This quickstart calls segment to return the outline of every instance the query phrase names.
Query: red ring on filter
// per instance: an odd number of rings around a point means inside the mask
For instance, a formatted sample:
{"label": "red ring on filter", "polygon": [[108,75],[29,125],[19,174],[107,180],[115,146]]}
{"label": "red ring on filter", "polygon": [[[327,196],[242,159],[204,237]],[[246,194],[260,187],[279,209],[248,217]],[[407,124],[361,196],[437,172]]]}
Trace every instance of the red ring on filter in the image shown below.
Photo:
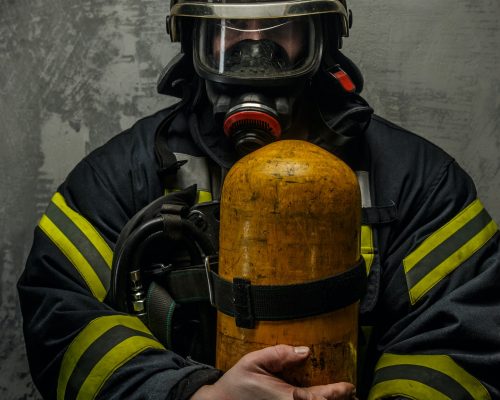
{"label": "red ring on filter", "polygon": [[245,126],[261,129],[269,133],[277,139],[281,137],[282,129],[280,123],[276,118],[269,114],[264,112],[252,110],[242,110],[234,113],[227,117],[224,123],[223,129],[226,136],[231,137],[234,132]]}

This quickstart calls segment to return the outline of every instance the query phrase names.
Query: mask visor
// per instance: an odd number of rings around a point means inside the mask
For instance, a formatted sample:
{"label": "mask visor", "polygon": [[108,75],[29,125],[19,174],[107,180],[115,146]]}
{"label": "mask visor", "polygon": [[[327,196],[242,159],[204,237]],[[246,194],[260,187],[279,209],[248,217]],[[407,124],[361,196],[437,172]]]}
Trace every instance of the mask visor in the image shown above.
{"label": "mask visor", "polygon": [[308,73],[315,65],[319,54],[313,17],[308,16],[303,17],[258,19],[205,19],[200,22],[195,50],[199,67],[206,73],[212,76],[217,75],[239,79],[262,80],[299,76]]}

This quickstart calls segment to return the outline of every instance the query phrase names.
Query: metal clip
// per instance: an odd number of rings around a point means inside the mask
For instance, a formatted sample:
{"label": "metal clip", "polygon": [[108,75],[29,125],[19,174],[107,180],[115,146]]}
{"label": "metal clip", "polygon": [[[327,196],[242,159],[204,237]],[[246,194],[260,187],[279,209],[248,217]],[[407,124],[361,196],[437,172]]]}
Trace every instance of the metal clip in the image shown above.
{"label": "metal clip", "polygon": [[131,292],[130,297],[132,308],[132,312],[137,316],[142,319],[145,317],[145,298],[146,298],[142,283],[140,269],[136,270],[130,271],[129,275]]}
{"label": "metal clip", "polygon": [[204,260],[204,264],[207,280],[208,289],[209,297],[210,304],[214,307],[216,306],[214,296],[213,286],[213,282],[211,273],[211,269],[209,256],[205,256]]}

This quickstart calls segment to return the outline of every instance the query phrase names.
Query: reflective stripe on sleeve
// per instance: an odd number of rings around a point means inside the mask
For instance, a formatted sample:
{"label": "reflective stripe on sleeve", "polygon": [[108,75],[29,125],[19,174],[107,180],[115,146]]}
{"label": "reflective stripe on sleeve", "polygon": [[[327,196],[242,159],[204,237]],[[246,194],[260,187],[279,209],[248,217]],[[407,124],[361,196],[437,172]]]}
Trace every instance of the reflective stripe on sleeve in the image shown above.
{"label": "reflective stripe on sleeve", "polygon": [[113,252],[106,242],[93,226],[82,216],[69,207],[60,193],[55,193],[45,213],[39,222],[39,226],[42,230],[68,259],[79,273],[92,293],[99,301],[103,301],[109,288],[110,275]]}
{"label": "reflective stripe on sleeve", "polygon": [[409,254],[403,261],[409,292],[410,300],[413,305],[445,277],[452,272],[481,248],[497,231],[498,227],[488,214],[479,200],[475,200],[450,221],[423,241],[416,250]]}
{"label": "reflective stripe on sleeve", "polygon": [[373,384],[368,399],[373,400],[381,399],[399,395],[417,400],[439,399],[454,400],[491,400],[489,393],[479,381],[454,362],[448,355],[406,355],[384,354],[376,365]]}
{"label": "reflective stripe on sleeve", "polygon": [[362,225],[361,230],[361,254],[365,261],[366,271],[367,275],[369,275],[370,270],[374,260],[375,254],[374,244],[373,239],[373,232],[371,226],[367,225]]}
{"label": "reflective stripe on sleeve", "polygon": [[118,368],[137,355],[149,348],[164,349],[162,345],[154,338],[146,326],[136,317],[121,315],[113,315],[98,318],[90,322],[76,337],[67,349],[62,361],[61,368],[58,380],[57,395],[57,400],[90,399],[95,398],[107,380]]}

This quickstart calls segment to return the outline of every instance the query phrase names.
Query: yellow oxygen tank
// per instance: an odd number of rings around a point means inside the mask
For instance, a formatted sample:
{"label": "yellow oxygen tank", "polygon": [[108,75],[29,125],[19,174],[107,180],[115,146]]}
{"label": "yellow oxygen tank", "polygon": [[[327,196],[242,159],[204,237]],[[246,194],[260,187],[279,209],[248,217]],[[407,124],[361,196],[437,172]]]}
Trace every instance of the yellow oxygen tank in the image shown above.
{"label": "yellow oxygen tank", "polygon": [[[360,251],[361,208],[359,187],[354,172],[342,161],[330,153],[308,142],[296,140],[282,140],[266,146],[248,155],[236,163],[229,172],[224,182],[221,201],[219,276],[231,282],[235,276],[247,279],[256,285],[287,285],[317,280],[345,272],[359,261]],[[355,383],[359,301],[344,308],[316,316],[284,321],[258,321],[253,329],[237,327],[234,318],[221,312],[217,316],[217,337],[216,366],[226,372],[244,355],[252,351],[276,344],[310,346],[311,354],[305,364],[285,374],[288,381],[305,386],[344,381]]]}

